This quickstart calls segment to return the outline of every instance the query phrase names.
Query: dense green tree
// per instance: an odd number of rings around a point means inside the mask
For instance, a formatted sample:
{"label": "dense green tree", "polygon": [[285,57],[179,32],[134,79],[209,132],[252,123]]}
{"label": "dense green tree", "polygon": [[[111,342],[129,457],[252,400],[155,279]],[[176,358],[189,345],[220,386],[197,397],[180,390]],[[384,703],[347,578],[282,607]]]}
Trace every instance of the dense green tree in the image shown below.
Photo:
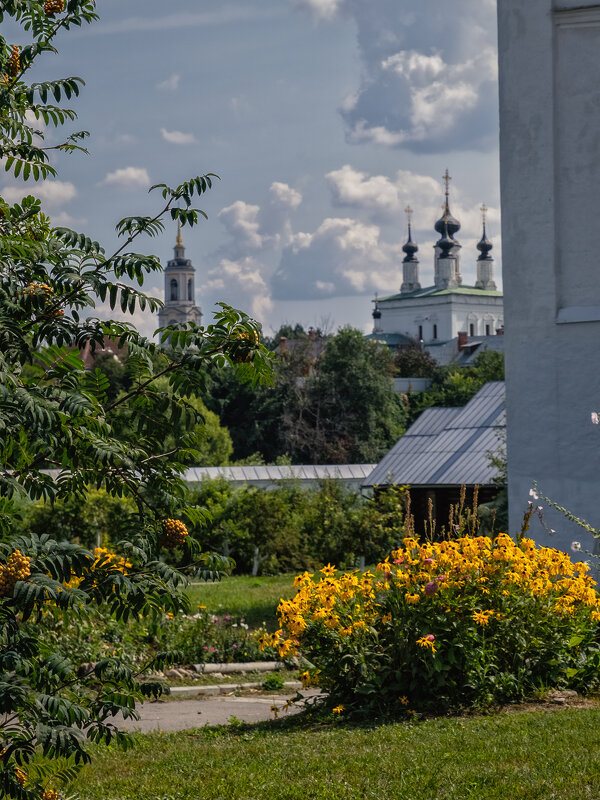
{"label": "dense green tree", "polygon": [[376,563],[401,541],[403,535],[405,490],[397,487],[379,491],[370,499],[334,480],[324,481],[317,487],[303,488],[296,482],[285,480],[277,488],[262,489],[244,486],[234,488],[225,479],[207,480],[190,489],[189,502],[201,505],[210,512],[210,523],[195,526],[194,532],[204,547],[208,547],[233,558],[236,563],[236,572],[268,574],[318,568],[328,562],[347,568]]}
{"label": "dense green tree", "polygon": [[297,391],[284,415],[284,434],[287,450],[297,463],[361,463],[378,461],[405,430],[405,413],[401,399],[394,392],[392,379],[393,359],[387,348],[364,337],[358,329],[344,328],[329,340],[323,354],[314,367],[314,372]]}
{"label": "dense green tree", "polygon": [[[193,208],[193,199],[211,188],[213,176],[206,174],[171,188],[163,184],[155,188],[163,198],[155,215],[127,217],[116,226],[123,243],[112,255],[85,234],[54,226],[32,196],[12,205],[0,200],[0,795],[25,800],[47,797],[89,757],[89,742],[129,741],[110,721],[116,713],[132,716],[136,699],[161,691],[141,678],[143,669],[110,657],[99,662],[88,676],[79,674],[73,663],[36,638],[35,629],[23,624],[39,615],[74,610],[83,616],[90,607],[102,604],[118,619],[186,608],[185,575],[161,561],[162,545],[185,543],[187,574],[210,574],[223,560],[200,552],[196,541],[186,535],[181,520],[200,522],[203,511],[187,506],[181,473],[193,453],[193,437],[186,436],[169,452],[163,448],[164,437],[179,436],[181,418],[197,419],[186,398],[201,392],[207,364],[232,364],[244,378],[268,376],[268,353],[256,343],[257,324],[241,313],[224,306],[210,327],[173,326],[161,336],[170,345],[168,351],[141,336],[130,324],[87,317],[98,297],[126,315],[138,307],[156,309],[160,304],[130,284],[161,268],[157,258],[136,253],[130,247],[140,235],[158,235],[165,217],[192,226],[204,212]],[[27,84],[28,70],[41,55],[53,51],[57,34],[97,19],[92,0],[7,0],[0,5],[0,21],[21,27],[19,38],[30,42],[17,48],[0,37],[0,155],[8,172],[37,180],[56,173],[44,145],[44,126],[59,126],[75,116],[60,103],[78,93],[83,82],[78,78]],[[111,497],[128,498],[134,511],[118,516],[112,533],[126,562],[99,559],[78,543],[56,540],[50,532],[23,534],[19,503],[23,500],[84,498],[87,488],[104,489]],[[87,371],[77,354],[83,347],[101,348],[106,336],[128,347],[131,387],[110,400],[110,381],[100,367]],[[76,149],[83,134],[73,133],[57,149]],[[157,392],[152,386],[158,377],[168,378],[170,392]]]}
{"label": "dense green tree", "polygon": [[436,373],[438,369],[438,364],[428,351],[415,344],[414,346],[399,349],[394,358],[394,364],[396,368],[396,373],[398,377],[414,378],[426,378],[433,377]]}
{"label": "dense green tree", "polygon": [[443,367],[439,367],[433,377],[433,383],[429,389],[421,393],[409,395],[408,420],[411,425],[425,409],[435,406],[444,407],[455,407],[465,405],[487,382],[504,380],[504,353],[486,350],[478,355],[471,367],[460,367],[453,364]]}

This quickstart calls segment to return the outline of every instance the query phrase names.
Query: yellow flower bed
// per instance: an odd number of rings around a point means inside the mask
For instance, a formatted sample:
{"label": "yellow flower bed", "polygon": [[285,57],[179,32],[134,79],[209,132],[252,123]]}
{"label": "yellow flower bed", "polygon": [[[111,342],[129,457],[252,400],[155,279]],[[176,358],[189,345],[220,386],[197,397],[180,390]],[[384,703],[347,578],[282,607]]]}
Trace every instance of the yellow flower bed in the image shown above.
{"label": "yellow flower bed", "polygon": [[375,693],[388,705],[391,697],[383,679],[392,680],[396,697],[414,697],[413,705],[427,706],[427,691],[431,701],[445,705],[513,699],[524,696],[541,684],[589,686],[596,671],[600,599],[586,563],[574,563],[567,554],[552,548],[538,546],[526,537],[517,542],[505,533],[495,537],[465,537],[437,542],[421,542],[414,538],[405,538],[402,545],[371,572],[336,573],[331,564],[323,568],[319,577],[306,572],[295,579],[296,597],[279,605],[280,630],[262,643],[278,647],[281,658],[300,652],[320,670],[320,684],[334,694],[334,700],[350,700],[350,705]]}

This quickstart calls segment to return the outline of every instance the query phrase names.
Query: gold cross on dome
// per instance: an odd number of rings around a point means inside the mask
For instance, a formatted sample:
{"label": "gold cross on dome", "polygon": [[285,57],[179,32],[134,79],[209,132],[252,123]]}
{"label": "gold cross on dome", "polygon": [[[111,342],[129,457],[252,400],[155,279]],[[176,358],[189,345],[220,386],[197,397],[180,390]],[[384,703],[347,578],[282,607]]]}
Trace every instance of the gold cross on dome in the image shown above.
{"label": "gold cross on dome", "polygon": [[452,178],[451,177],[449,173],[448,169],[446,169],[443,179],[445,184],[445,194],[447,198],[449,195],[449,184]]}
{"label": "gold cross on dome", "polygon": [[405,212],[407,216],[408,224],[411,225],[413,210],[410,205],[407,205],[406,209],[405,207]]}
{"label": "gold cross on dome", "polygon": [[482,214],[482,219],[484,226],[486,223],[488,209],[484,202],[480,208],[480,210]]}

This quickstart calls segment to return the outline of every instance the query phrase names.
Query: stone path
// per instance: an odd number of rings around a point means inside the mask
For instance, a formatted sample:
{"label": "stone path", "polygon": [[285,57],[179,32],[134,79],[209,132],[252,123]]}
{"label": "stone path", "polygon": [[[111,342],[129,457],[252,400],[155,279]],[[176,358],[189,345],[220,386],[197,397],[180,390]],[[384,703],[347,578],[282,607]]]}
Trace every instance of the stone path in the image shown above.
{"label": "stone path", "polygon": [[[200,699],[181,700],[168,702],[162,701],[148,702],[139,707],[141,718],[137,721],[115,718],[116,724],[123,729],[145,733],[156,730],[169,731],[177,731],[212,725],[226,724],[232,716],[245,722],[258,722],[273,719],[272,706],[282,707],[289,696],[281,694],[274,695],[263,694],[255,696],[211,696]],[[301,707],[296,705],[291,707],[285,712],[281,712],[280,716],[299,713]],[[302,691],[303,696],[308,697],[320,693],[315,688]],[[289,697],[295,694],[291,691]]]}

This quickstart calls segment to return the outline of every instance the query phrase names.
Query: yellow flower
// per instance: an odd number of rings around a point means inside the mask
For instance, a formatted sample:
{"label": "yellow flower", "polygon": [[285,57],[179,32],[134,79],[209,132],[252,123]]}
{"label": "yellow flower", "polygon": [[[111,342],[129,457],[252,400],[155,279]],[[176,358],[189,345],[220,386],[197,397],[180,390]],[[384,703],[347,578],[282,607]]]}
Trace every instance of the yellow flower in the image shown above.
{"label": "yellow flower", "polygon": [[472,619],[479,625],[484,626],[488,625],[490,617],[494,615],[494,610],[487,610],[485,611],[477,611],[472,614]]}
{"label": "yellow flower", "polygon": [[429,635],[422,637],[417,640],[417,645],[423,648],[429,648],[433,653],[438,652],[434,644],[435,638],[433,634],[429,634]]}
{"label": "yellow flower", "polygon": [[405,597],[406,603],[410,605],[418,604],[420,600],[420,595],[418,594],[407,594]]}
{"label": "yellow flower", "polygon": [[323,575],[330,577],[334,576],[336,571],[336,570],[335,566],[331,565],[329,562],[327,565],[323,567],[320,571]]}
{"label": "yellow flower", "polygon": [[337,714],[341,714],[345,709],[345,707],[344,706],[340,704],[332,709],[332,713]]}
{"label": "yellow flower", "polygon": [[391,623],[392,619],[392,617],[391,613],[387,613],[381,617],[381,621],[384,625],[385,624]]}
{"label": "yellow flower", "polygon": [[278,718],[279,709],[276,705],[271,705],[270,709],[273,714],[275,720],[276,719]]}

